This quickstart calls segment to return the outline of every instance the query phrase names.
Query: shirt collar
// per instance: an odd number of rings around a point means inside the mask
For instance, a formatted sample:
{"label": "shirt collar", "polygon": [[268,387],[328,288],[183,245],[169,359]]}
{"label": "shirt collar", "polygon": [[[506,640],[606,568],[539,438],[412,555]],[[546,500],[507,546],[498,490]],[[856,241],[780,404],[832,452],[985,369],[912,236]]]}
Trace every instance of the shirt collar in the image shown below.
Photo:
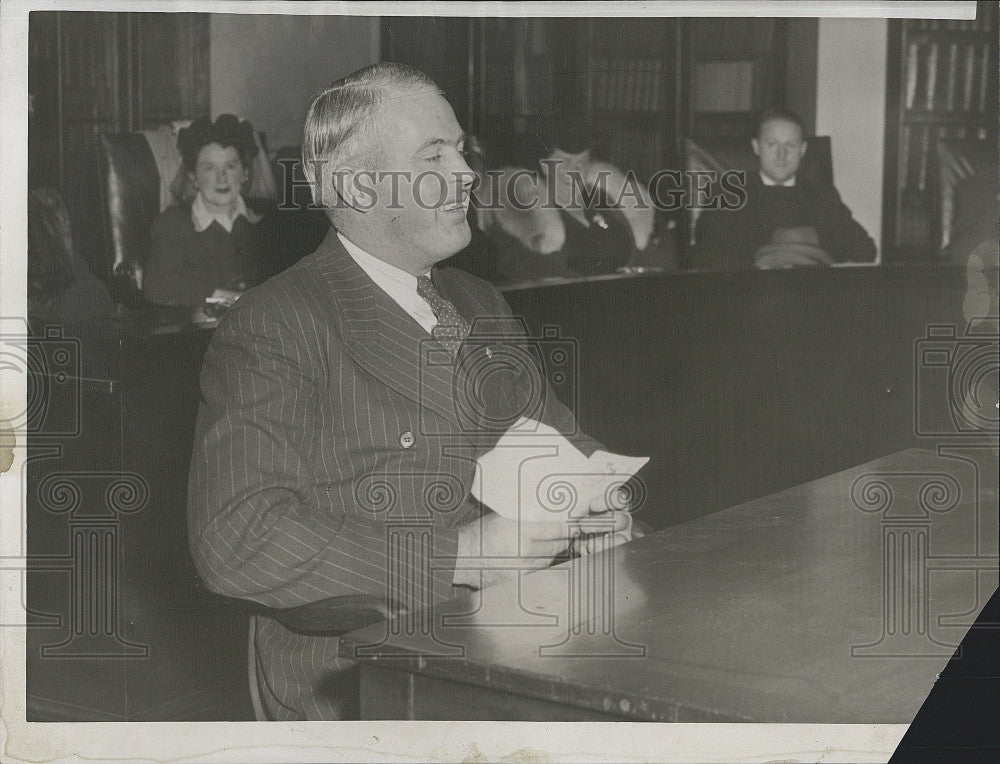
{"label": "shirt collar", "polygon": [[198,193],[192,203],[191,216],[196,232],[203,232],[214,221],[218,222],[227,232],[232,232],[233,226],[237,218],[242,214],[251,223],[257,223],[261,217],[248,209],[242,196],[238,195],[235,210],[231,216],[211,211],[205,203],[201,193]]}
{"label": "shirt collar", "polygon": [[351,257],[373,281],[373,282],[430,334],[437,322],[432,309],[425,299],[419,295],[417,290],[418,280],[415,276],[368,253],[338,231],[337,236]]}
{"label": "shirt collar", "polygon": [[[411,274],[393,265],[370,254],[350,240],[339,231],[337,231],[337,236],[348,252],[370,276],[373,270],[381,276],[416,292],[418,279]],[[373,279],[379,283],[381,279]]]}
{"label": "shirt collar", "polygon": [[795,186],[796,176],[793,176],[779,183],[768,177],[763,172],[759,172],[760,178],[765,186],[776,186],[793,187]]}

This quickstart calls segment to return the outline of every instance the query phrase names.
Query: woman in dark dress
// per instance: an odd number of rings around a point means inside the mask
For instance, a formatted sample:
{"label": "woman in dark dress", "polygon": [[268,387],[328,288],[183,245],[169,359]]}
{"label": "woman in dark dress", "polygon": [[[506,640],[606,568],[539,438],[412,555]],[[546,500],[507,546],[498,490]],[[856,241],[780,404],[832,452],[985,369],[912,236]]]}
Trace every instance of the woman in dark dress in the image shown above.
{"label": "woman in dark dress", "polygon": [[250,124],[224,113],[213,124],[208,118],[200,118],[178,133],[178,145],[188,177],[196,192],[191,202],[166,209],[153,223],[150,260],[144,272],[143,291],[148,301],[157,304],[202,308],[217,289],[237,294],[261,280],[265,250],[259,225],[260,217],[247,207],[241,192],[249,177],[249,166],[258,150]]}

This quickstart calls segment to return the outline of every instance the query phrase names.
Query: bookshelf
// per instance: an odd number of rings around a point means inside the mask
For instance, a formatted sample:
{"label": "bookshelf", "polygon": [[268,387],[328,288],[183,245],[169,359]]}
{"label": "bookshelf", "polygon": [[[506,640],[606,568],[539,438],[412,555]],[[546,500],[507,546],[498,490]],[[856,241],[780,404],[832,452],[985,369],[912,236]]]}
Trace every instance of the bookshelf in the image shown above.
{"label": "bookshelf", "polygon": [[209,15],[190,13],[121,13],[78,11],[31,11],[29,19],[28,83],[33,105],[29,143],[29,182],[32,187],[41,186],[69,189],[82,158],[94,150],[98,133],[141,129],[182,117],[192,117],[209,112]]}
{"label": "bookshelf", "polygon": [[998,122],[997,94],[998,4],[979,1],[975,20],[950,20],[920,19],[890,20],[887,95],[887,131],[883,244],[887,260],[898,262],[933,261],[940,256],[940,210],[935,147],[939,139],[971,139],[996,143]]}
{"label": "bookshelf", "polygon": [[592,125],[600,152],[616,165],[634,170],[640,178],[648,179],[661,168],[678,166],[675,137],[679,126],[680,110],[676,94],[682,22],[678,19],[655,19],[623,18],[619,19],[587,19],[579,45],[580,54],[579,69],[583,74],[582,84],[585,112]]}
{"label": "bookshelf", "polygon": [[681,135],[748,137],[754,113],[765,106],[786,101],[786,81],[795,50],[813,64],[805,79],[812,80],[801,99],[805,103],[815,99],[815,20],[805,20],[805,33],[789,34],[793,20],[769,18],[564,18],[485,17],[439,19],[428,21],[389,17],[383,19],[383,54],[390,59],[416,64],[443,82],[460,122],[469,132],[483,138],[494,159],[503,161],[520,142],[549,134],[556,119],[579,119],[594,135],[594,154],[649,180],[659,169],[681,169]]}
{"label": "bookshelf", "polygon": [[595,153],[648,179],[660,168],[675,166],[675,135],[678,122],[678,105],[674,97],[679,23],[678,19],[510,18],[485,18],[470,20],[469,70],[473,91],[467,125],[500,152],[521,141],[549,135],[557,119],[577,119],[593,132]]}
{"label": "bookshelf", "polygon": [[680,92],[685,99],[683,133],[690,136],[707,137],[747,137],[751,134],[754,115],[766,106],[785,103],[789,20],[782,18],[691,18],[684,24],[682,49],[684,57],[682,79],[686,86]]}

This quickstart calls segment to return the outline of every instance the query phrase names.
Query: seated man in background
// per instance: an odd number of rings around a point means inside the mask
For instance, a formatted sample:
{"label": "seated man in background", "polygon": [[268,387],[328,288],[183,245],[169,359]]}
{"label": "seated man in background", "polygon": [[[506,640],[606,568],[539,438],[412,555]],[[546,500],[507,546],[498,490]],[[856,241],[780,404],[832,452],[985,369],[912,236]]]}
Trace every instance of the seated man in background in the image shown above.
{"label": "seated man in background", "polygon": [[759,116],[751,146],[759,161],[758,172],[750,174],[745,183],[746,203],[739,209],[707,212],[699,218],[697,233],[698,260],[710,267],[727,269],[791,267],[829,264],[833,262],[871,262],[876,254],[875,244],[861,225],[855,220],[833,186],[820,186],[798,176],[799,167],[807,149],[802,120],[791,111],[780,109],[768,109]]}

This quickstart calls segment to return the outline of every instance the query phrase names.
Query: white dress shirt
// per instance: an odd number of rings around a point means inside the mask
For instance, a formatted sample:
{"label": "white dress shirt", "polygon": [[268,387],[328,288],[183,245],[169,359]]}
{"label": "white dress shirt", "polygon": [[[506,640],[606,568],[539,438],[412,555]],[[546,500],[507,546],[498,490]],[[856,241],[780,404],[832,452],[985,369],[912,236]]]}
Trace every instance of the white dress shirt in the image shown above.
{"label": "white dress shirt", "polygon": [[377,286],[385,292],[408,314],[430,334],[437,324],[437,320],[430,306],[417,292],[417,277],[371,255],[352,242],[338,231],[337,235],[347,251],[359,266],[370,276]]}
{"label": "white dress shirt", "polygon": [[795,175],[779,183],[769,177],[762,172],[758,172],[762,181],[765,186],[774,186],[795,187]]}
{"label": "white dress shirt", "polygon": [[191,208],[191,217],[196,232],[202,232],[214,221],[218,222],[227,232],[231,233],[236,219],[242,214],[251,223],[257,223],[261,217],[248,209],[242,196],[238,196],[234,212],[230,215],[220,212],[214,212],[207,207],[201,193],[197,193]]}

